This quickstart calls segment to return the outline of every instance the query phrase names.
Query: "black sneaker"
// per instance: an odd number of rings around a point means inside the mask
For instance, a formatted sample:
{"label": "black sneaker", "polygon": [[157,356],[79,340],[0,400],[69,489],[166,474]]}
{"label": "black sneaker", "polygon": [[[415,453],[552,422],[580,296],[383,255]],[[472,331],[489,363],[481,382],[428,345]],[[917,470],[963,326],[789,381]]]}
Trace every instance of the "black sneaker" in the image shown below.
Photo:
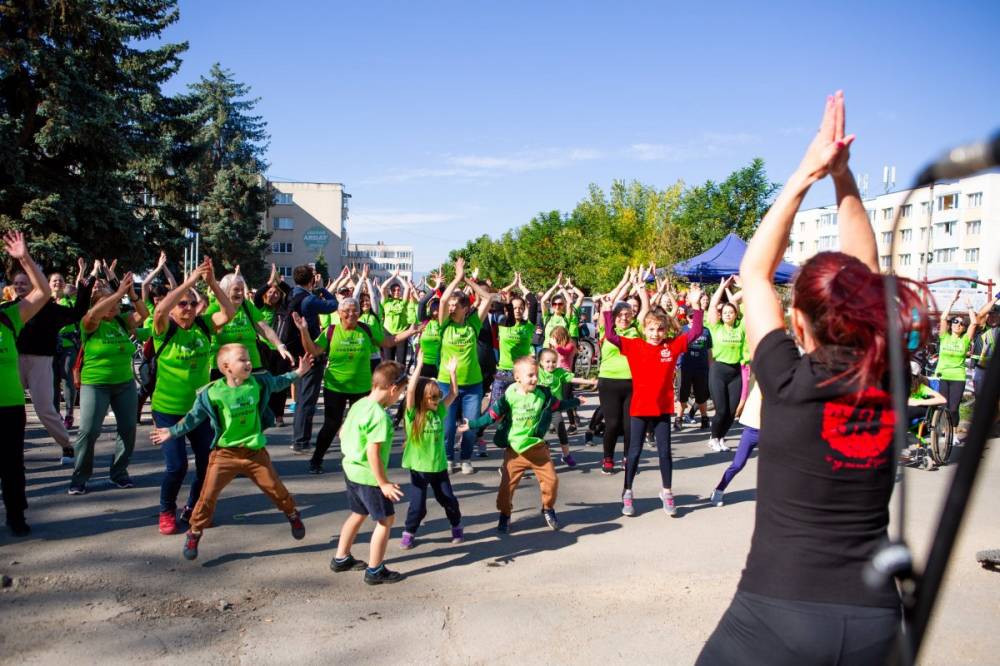
{"label": "black sneaker", "polygon": [[117,488],[122,489],[130,489],[135,487],[135,483],[133,481],[128,475],[117,480],[111,480],[110,484]]}
{"label": "black sneaker", "polygon": [[403,575],[398,572],[390,570],[382,564],[374,573],[370,569],[366,568],[364,575],[364,582],[369,585],[390,584],[398,582],[403,579]]}
{"label": "black sneaker", "polygon": [[66,494],[73,495],[83,495],[87,493],[87,489],[85,484],[71,484]]}
{"label": "black sneaker", "polygon": [[679,432],[682,430],[683,422],[683,417],[677,417],[674,422],[673,429],[675,432]]}
{"label": "black sneaker", "polygon": [[292,453],[301,455],[307,453],[309,450],[308,446],[305,446],[294,443],[288,447]]}
{"label": "black sneaker", "polygon": [[700,430],[705,430],[709,428],[710,426],[710,421],[708,417],[707,416],[703,416],[702,415],[701,420]]}
{"label": "black sneaker", "polygon": [[201,533],[196,534],[189,530],[186,534],[185,544],[183,550],[183,555],[185,559],[192,561],[196,559],[198,555],[198,547],[200,539],[202,535]]}
{"label": "black sneaker", "polygon": [[548,526],[553,530],[559,530],[561,527],[555,512],[553,509],[543,509],[542,514]]}
{"label": "black sneaker", "polygon": [[586,446],[593,446],[594,434],[588,430],[584,435],[584,441]]}
{"label": "black sneaker", "polygon": [[30,527],[23,518],[18,519],[8,519],[7,524],[9,530],[14,537],[25,537],[30,535],[31,531]]}
{"label": "black sneaker", "polygon": [[577,432],[578,430],[578,425],[574,423],[570,423],[566,428],[568,434],[572,434]]}
{"label": "black sneaker", "polygon": [[296,511],[289,515],[287,517],[291,526],[291,532],[294,539],[299,540],[303,539],[306,532],[305,527],[301,519],[300,511]]}
{"label": "black sneaker", "polygon": [[509,532],[510,515],[500,514],[496,530],[500,534],[508,534]]}
{"label": "black sneaker", "polygon": [[321,475],[325,473],[325,471],[321,465],[310,463],[309,469],[309,473],[315,475]]}
{"label": "black sneaker", "polygon": [[331,559],[330,566],[331,570],[338,573],[354,570],[362,570],[367,568],[367,563],[363,561],[358,560],[349,554],[347,557],[341,560],[335,557]]}
{"label": "black sneaker", "polygon": [[189,523],[193,513],[193,508],[189,506],[185,506],[182,511],[180,515],[180,520]]}

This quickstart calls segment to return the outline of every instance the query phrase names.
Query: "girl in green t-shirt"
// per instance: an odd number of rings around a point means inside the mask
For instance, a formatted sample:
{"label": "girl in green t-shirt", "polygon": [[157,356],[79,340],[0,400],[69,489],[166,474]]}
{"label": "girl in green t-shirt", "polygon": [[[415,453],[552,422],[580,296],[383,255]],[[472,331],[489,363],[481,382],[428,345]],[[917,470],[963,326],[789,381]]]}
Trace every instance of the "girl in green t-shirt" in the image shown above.
{"label": "girl in green t-shirt", "polygon": [[746,333],[735,299],[722,304],[722,297],[728,293],[728,289],[735,281],[735,276],[731,276],[721,282],[713,295],[708,308],[706,326],[712,334],[712,363],[709,370],[709,392],[715,408],[708,447],[715,451],[729,451],[723,440],[735,420],[743,389],[742,365],[748,356]]}
{"label": "girl in green t-shirt", "polygon": [[[135,348],[130,338],[148,316],[146,305],[135,293],[132,273],[127,273],[116,291],[106,288],[94,295],[94,304],[81,321],[83,358],[80,374],[80,429],[74,445],[74,468],[68,493],[72,495],[86,494],[86,484],[92,474],[94,447],[109,409],[114,413],[116,421],[116,449],[110,470],[110,481],[116,487],[125,489],[135,487],[128,473],[128,465],[134,448],[137,422],[137,393],[133,376],[133,357]],[[136,310],[126,317],[122,315],[120,304],[127,295]]]}
{"label": "girl in green t-shirt", "polygon": [[[158,305],[153,317],[153,345],[158,354],[156,383],[152,398],[152,416],[156,428],[169,428],[182,419],[194,404],[197,390],[209,382],[211,361],[211,340],[236,312],[234,306],[215,278],[211,259],[206,258],[181,285],[167,294]],[[161,445],[165,461],[164,476],[161,485],[159,527],[161,534],[174,534],[177,530],[176,500],[187,473],[188,459],[185,437],[195,455],[196,473],[181,519],[187,521],[197,502],[205,476],[213,435],[211,425],[206,422],[184,436],[166,440]],[[198,315],[199,301],[193,288],[201,280],[205,281],[219,303],[220,309],[212,314]]]}
{"label": "girl in green t-shirt", "polygon": [[428,487],[433,491],[436,500],[444,509],[451,526],[452,543],[461,543],[464,538],[459,504],[451,486],[445,449],[444,423],[447,411],[458,395],[456,372],[458,361],[454,356],[445,368],[451,380],[447,396],[443,396],[440,388],[434,379],[421,376],[423,361],[423,351],[418,349],[415,369],[407,385],[405,421],[406,436],[403,451],[402,466],[410,470],[411,484],[408,510],[400,545],[404,549],[412,549],[417,530],[425,517]]}
{"label": "girl in green t-shirt", "polygon": [[[959,423],[959,409],[966,382],[966,361],[971,344],[976,332],[978,322],[974,308],[968,303],[969,309],[968,318],[958,315],[951,315],[951,311],[957,303],[961,294],[961,290],[957,290],[953,299],[941,314],[939,326],[939,354],[935,373],[940,379],[940,388],[947,401],[947,408],[950,414],[952,423],[956,430]],[[958,438],[956,434],[955,439],[957,444]]]}

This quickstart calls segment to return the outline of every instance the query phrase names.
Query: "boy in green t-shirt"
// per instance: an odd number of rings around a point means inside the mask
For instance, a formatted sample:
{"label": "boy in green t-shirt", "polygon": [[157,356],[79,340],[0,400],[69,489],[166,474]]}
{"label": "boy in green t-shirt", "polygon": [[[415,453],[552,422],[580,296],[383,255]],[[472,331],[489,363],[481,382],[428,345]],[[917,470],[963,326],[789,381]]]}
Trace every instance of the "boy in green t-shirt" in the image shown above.
{"label": "boy in green t-shirt", "polygon": [[[386,408],[395,403],[404,388],[405,377],[402,365],[394,361],[383,361],[372,374],[372,389],[368,396],[353,404],[340,430],[343,469],[347,488],[347,499],[351,513],[341,528],[336,555],[329,566],[336,572],[365,569],[364,582],[371,585],[397,582],[402,579],[402,575],[385,567],[384,556],[394,518],[394,502],[400,500],[403,494],[399,486],[390,482],[386,474],[392,442],[393,430]],[[351,549],[358,532],[369,514],[377,523],[371,538],[368,564],[354,558]]]}
{"label": "boy in green t-shirt", "polygon": [[458,431],[481,428],[499,421],[493,442],[506,449],[501,470],[501,481],[497,499],[497,507],[500,513],[497,531],[504,535],[508,532],[514,492],[526,470],[531,469],[538,480],[542,499],[542,514],[547,524],[554,530],[561,528],[554,509],[558,486],[558,478],[544,439],[554,411],[578,406],[581,402],[575,399],[561,400],[546,388],[539,386],[538,365],[534,357],[524,356],[514,362],[515,383],[508,388],[502,397],[491,405],[487,413],[476,419],[464,421]]}
{"label": "boy in green t-shirt", "polygon": [[192,513],[183,553],[187,560],[196,560],[203,529],[210,526],[217,500],[222,490],[240,473],[251,479],[288,518],[294,539],[301,540],[305,535],[305,529],[294,501],[275,470],[266,449],[264,415],[271,392],[284,390],[311,368],[313,359],[309,353],[303,355],[296,370],[276,377],[268,373],[251,374],[253,367],[248,350],[243,344],[232,343],[221,346],[215,360],[223,377],[200,390],[192,408],[183,419],[170,428],[155,428],[150,435],[155,445],[182,436],[196,428],[207,419],[212,423],[215,436],[201,493]]}

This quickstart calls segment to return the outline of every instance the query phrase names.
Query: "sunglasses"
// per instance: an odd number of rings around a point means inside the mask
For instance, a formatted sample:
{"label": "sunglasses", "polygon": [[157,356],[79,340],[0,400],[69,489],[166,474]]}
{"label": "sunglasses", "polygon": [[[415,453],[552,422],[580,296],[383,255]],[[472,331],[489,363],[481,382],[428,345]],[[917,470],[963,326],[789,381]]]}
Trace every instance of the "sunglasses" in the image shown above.
{"label": "sunglasses", "polygon": [[566,304],[563,302],[559,301],[551,303],[554,306],[563,306]]}
{"label": "sunglasses", "polygon": [[949,323],[954,324],[965,325],[965,321],[961,319],[952,319]]}
{"label": "sunglasses", "polygon": [[198,304],[196,301],[192,301],[182,300],[177,303],[176,306],[182,308],[194,307]]}

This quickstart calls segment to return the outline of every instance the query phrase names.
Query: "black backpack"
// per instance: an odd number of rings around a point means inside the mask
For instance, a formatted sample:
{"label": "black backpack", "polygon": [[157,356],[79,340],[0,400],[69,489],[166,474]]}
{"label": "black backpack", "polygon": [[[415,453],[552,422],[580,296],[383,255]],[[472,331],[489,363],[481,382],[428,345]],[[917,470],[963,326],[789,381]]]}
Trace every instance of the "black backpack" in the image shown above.
{"label": "black backpack", "polygon": [[[152,356],[143,358],[137,374],[140,388],[145,395],[152,395],[155,388],[157,369],[157,360],[179,329],[178,325],[170,318],[168,328],[162,343],[158,349],[154,348]],[[213,333],[208,324],[199,316],[194,319],[195,325],[211,340]]]}
{"label": "black backpack", "polygon": [[292,355],[297,358],[301,357],[304,353],[299,330],[292,320],[292,313],[298,313],[301,317],[302,313],[300,309],[303,302],[310,294],[307,290],[303,290],[289,301],[285,325],[278,333],[279,339],[287,348]]}

